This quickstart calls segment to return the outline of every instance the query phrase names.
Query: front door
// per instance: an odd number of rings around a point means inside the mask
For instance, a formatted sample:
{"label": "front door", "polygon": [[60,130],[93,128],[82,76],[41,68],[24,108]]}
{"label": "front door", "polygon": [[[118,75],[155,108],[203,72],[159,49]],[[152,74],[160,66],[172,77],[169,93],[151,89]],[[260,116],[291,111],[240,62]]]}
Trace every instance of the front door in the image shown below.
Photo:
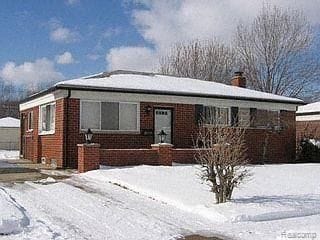
{"label": "front door", "polygon": [[172,110],[168,109],[163,109],[157,108],[159,109],[155,109],[155,120],[154,118],[155,126],[155,131],[154,135],[155,139],[155,143],[160,143],[160,137],[158,134],[163,130],[166,134],[164,142],[167,143],[172,143]]}

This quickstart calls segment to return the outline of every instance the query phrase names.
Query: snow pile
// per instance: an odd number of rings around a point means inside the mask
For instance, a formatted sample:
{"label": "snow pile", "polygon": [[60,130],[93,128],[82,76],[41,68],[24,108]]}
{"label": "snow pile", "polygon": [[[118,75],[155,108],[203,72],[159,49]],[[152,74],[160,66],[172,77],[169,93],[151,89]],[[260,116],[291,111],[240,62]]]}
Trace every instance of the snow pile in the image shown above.
{"label": "snow pile", "polygon": [[308,139],[309,142],[315,146],[318,146],[316,147],[320,148],[320,140],[314,139]]}
{"label": "snow pile", "polygon": [[27,226],[29,223],[28,217],[25,215],[24,210],[20,205],[15,202],[15,199],[11,198],[9,194],[7,193],[5,189],[0,187],[0,208],[1,212],[0,217],[0,235],[9,234],[15,234],[21,232],[25,226]]}
{"label": "snow pile", "polygon": [[85,173],[83,176],[105,182],[111,182],[129,189],[154,199],[165,202],[182,210],[198,214],[213,221],[224,222],[241,222],[245,221],[254,222],[258,222],[309,216],[320,214],[320,186],[317,180],[320,174],[320,165],[314,164],[304,164],[294,165],[289,164],[285,165],[270,165],[250,167],[253,173],[252,179],[234,192],[234,200],[225,204],[218,205],[214,203],[214,196],[208,185],[202,183],[197,174],[199,174],[199,165],[177,165],[172,167],[160,166],[142,166],[115,168],[108,168]]}
{"label": "snow pile", "polygon": [[0,159],[19,159],[19,151],[2,150],[1,150],[0,151]]}
{"label": "snow pile", "polygon": [[56,180],[55,179],[51,177],[47,177],[47,178],[36,181],[34,182],[37,183],[45,185],[49,184],[56,183]]}
{"label": "snow pile", "polygon": [[20,120],[15,118],[9,117],[5,117],[7,118],[1,118],[0,121],[0,127],[11,128],[20,128]]}
{"label": "snow pile", "polygon": [[18,159],[19,157],[19,151],[14,151],[0,150],[0,168],[16,168],[17,166],[16,164],[12,163],[11,164],[10,161],[7,160],[14,159]]}

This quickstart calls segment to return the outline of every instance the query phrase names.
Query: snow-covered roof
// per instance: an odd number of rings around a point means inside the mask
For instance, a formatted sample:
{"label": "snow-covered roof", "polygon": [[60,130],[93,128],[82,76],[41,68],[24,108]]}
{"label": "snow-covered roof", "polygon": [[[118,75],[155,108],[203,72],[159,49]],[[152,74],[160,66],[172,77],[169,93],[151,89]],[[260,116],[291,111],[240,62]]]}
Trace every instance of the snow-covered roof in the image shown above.
{"label": "snow-covered roof", "polygon": [[305,113],[320,112],[320,101],[318,102],[311,103],[303,106],[298,107],[298,109],[297,113]]}
{"label": "snow-covered roof", "polygon": [[299,104],[303,104],[302,100],[295,98],[291,98],[263,92],[237,87],[215,82],[211,82],[195,79],[169,76],[165,75],[149,73],[129,72],[119,71],[109,73],[105,73],[69,80],[59,82],[54,85],[58,87],[68,88],[93,89],[117,91],[162,94],[192,96],[217,97],[223,98],[246,99],[261,101],[266,101],[285,102]]}
{"label": "snow-covered roof", "polygon": [[6,118],[1,118],[0,121],[0,127],[16,128],[19,128],[20,126],[20,120],[15,118],[9,117],[4,117]]}

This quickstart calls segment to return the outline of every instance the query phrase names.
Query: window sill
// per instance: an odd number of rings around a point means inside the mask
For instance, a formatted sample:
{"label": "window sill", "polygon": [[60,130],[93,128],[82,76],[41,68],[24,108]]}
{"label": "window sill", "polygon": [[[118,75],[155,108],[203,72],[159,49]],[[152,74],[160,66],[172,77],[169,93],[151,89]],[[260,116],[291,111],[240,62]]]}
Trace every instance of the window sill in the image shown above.
{"label": "window sill", "polygon": [[33,129],[30,129],[25,132],[27,133],[32,133],[33,131]]}
{"label": "window sill", "polygon": [[[127,134],[138,135],[140,134],[140,130],[131,130],[133,131],[127,130],[97,130],[91,129],[94,134],[119,134],[119,135],[123,134]],[[83,129],[79,131],[83,134],[86,133],[87,129]]]}
{"label": "window sill", "polygon": [[38,135],[42,136],[43,135],[51,135],[55,134],[55,131],[53,130],[51,131],[43,131],[38,134]]}

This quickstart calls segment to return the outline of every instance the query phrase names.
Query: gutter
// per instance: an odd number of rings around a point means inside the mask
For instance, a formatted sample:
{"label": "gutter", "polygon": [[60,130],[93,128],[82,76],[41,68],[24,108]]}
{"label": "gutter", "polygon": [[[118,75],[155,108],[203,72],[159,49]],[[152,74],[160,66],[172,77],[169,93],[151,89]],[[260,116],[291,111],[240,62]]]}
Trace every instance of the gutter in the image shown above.
{"label": "gutter", "polygon": [[312,112],[308,112],[296,113],[296,116],[301,116],[316,115],[320,115],[320,111],[316,111]]}

